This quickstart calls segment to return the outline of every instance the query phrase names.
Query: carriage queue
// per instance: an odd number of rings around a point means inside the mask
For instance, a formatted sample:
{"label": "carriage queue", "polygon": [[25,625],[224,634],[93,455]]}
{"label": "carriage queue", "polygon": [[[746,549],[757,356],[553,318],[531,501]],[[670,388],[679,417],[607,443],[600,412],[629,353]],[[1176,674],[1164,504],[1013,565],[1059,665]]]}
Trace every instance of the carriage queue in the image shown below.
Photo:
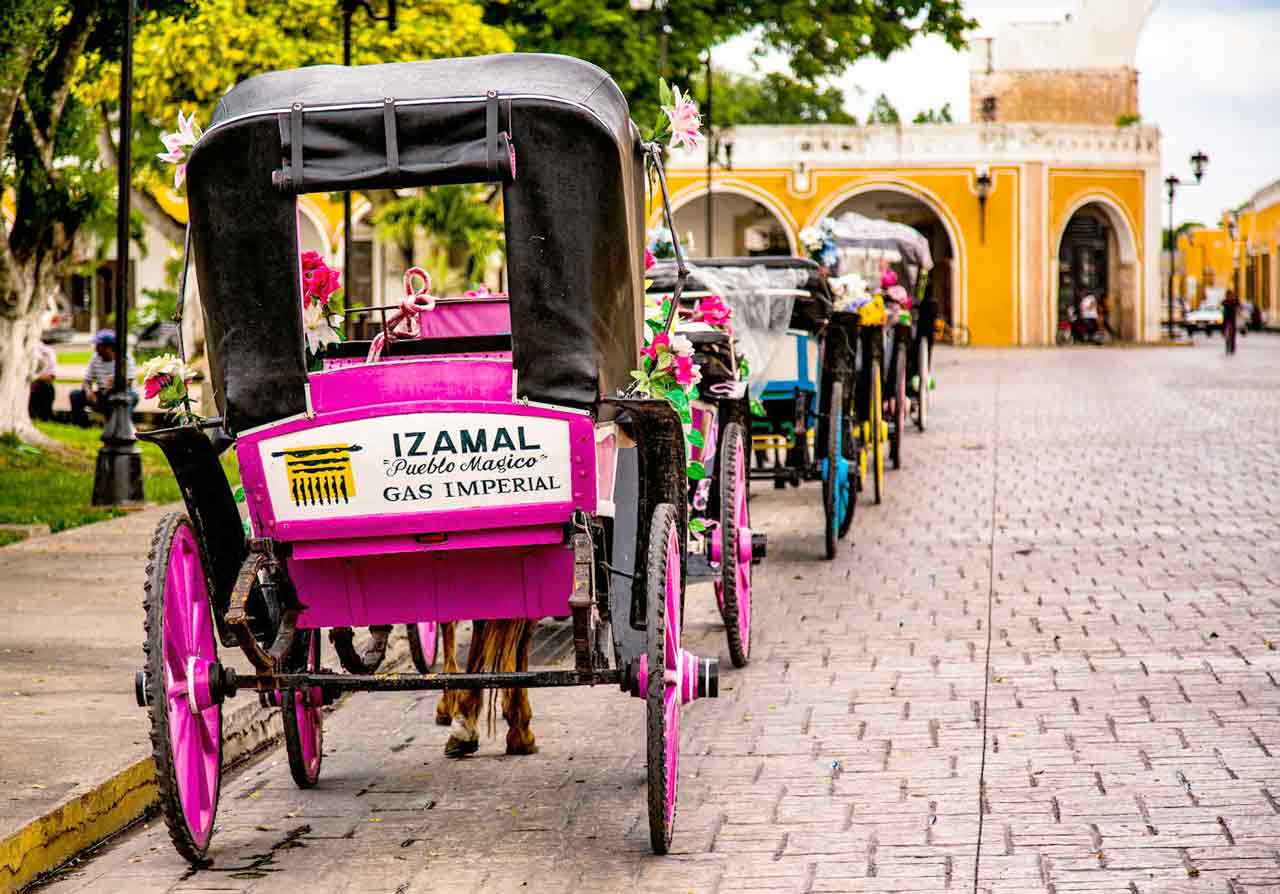
{"label": "carriage queue", "polygon": [[[208,855],[219,803],[223,703],[243,690],[279,707],[291,776],[304,789],[321,779],[324,707],[352,691],[443,690],[451,757],[476,751],[483,690],[501,690],[509,754],[535,751],[528,688],[611,684],[644,704],[649,838],[656,854],[668,851],[675,825],[683,707],[718,693],[719,663],[682,647],[685,587],[691,568],[713,577],[734,666],[746,664],[751,644],[752,567],[764,556],[764,537],[750,527],[748,480],[768,477],[781,486],[821,479],[828,557],[851,526],[871,447],[882,446],[878,414],[855,406],[880,401],[856,392],[863,314],[840,311],[822,269],[804,259],[698,261],[692,279],[677,240],[656,301],[646,301],[645,209],[657,207],[672,226],[660,145],[639,135],[618,86],[599,68],[568,57],[509,54],[500,56],[275,72],[249,79],[226,93],[187,162],[188,250],[199,283],[217,416],[201,419],[182,396],[178,424],[145,435],[162,449],[184,494],[186,512],[167,515],[155,532],[147,571],[144,664],[136,679],[137,702],[148,709],[161,810],[178,853],[198,866]],[[410,268],[401,304],[375,309],[379,330],[368,340],[315,339],[328,323],[307,257],[299,251],[297,197],[305,193],[457,184],[489,183],[501,191],[508,293],[434,297],[427,274]],[[535,623],[548,616],[572,619],[573,667],[528,667]],[[407,625],[417,673],[377,673],[390,625]],[[434,673],[438,631],[473,622],[465,670],[451,666],[452,636],[445,640],[447,673]],[[239,458],[247,522],[218,459],[229,448]],[[219,660],[218,648],[240,648],[254,670],[239,674]],[[354,628],[373,630],[373,649],[355,652]],[[345,674],[324,664],[325,631]],[[751,369],[741,344],[754,339],[760,370]],[[785,353],[797,366],[789,377],[772,377]],[[154,369],[170,390],[186,375]],[[771,324],[755,327],[762,298]]]}

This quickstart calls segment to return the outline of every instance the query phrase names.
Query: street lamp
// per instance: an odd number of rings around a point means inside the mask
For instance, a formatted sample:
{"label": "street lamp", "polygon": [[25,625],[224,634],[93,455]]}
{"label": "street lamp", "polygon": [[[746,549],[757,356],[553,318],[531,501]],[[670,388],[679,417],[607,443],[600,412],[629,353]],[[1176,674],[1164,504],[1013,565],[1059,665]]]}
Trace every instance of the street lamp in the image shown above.
{"label": "street lamp", "polygon": [[1174,199],[1179,186],[1197,186],[1201,184],[1202,177],[1210,159],[1202,150],[1198,150],[1189,158],[1195,183],[1185,183],[1178,177],[1172,174],[1165,178],[1168,207],[1168,259],[1169,266],[1167,292],[1167,325],[1168,337],[1171,341],[1175,338],[1174,317],[1174,291],[1176,244],[1174,229]]}
{"label": "street lamp", "polygon": [[980,218],[980,241],[985,245],[985,208],[993,187],[993,180],[987,168],[983,167],[979,169],[975,182],[975,188],[979,204]]}
{"label": "street lamp", "polygon": [[120,110],[116,244],[115,311],[116,349],[112,392],[109,397],[110,415],[101,438],[103,445],[97,455],[92,505],[114,505],[143,501],[141,453],[137,445],[127,382],[128,330],[127,326],[131,197],[132,75],[134,0],[124,0],[124,42],[120,72]]}
{"label": "street lamp", "polygon": [[629,0],[629,8],[635,12],[648,12],[656,10],[659,14],[659,39],[660,73],[663,78],[668,77],[668,48],[669,36],[672,30],[667,17],[667,0]]}
{"label": "street lamp", "polygon": [[[352,18],[357,10],[363,10],[368,18],[374,22],[387,22],[390,31],[395,32],[397,25],[397,0],[387,0],[387,15],[377,16],[368,0],[341,0],[343,19],[343,65],[347,67],[351,66],[351,34]],[[347,190],[343,192],[343,285],[348,296],[347,303],[350,307],[351,288],[352,222],[351,192]],[[350,315],[345,315],[344,320],[350,320]]]}

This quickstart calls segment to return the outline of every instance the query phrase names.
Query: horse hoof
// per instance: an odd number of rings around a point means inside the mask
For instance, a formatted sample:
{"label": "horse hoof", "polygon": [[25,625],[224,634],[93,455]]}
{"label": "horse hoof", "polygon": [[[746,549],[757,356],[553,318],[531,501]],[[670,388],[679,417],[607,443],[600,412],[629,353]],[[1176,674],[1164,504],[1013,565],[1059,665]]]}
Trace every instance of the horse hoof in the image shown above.
{"label": "horse hoof", "polygon": [[461,758],[477,752],[479,747],[479,740],[466,740],[451,736],[445,746],[445,756],[451,758]]}
{"label": "horse hoof", "polygon": [[435,724],[442,726],[452,726],[452,718],[450,714],[437,712],[435,716]]}
{"label": "horse hoof", "polygon": [[530,755],[538,752],[538,747],[535,743],[531,742],[526,744],[508,743],[506,749],[506,754],[511,755]]}

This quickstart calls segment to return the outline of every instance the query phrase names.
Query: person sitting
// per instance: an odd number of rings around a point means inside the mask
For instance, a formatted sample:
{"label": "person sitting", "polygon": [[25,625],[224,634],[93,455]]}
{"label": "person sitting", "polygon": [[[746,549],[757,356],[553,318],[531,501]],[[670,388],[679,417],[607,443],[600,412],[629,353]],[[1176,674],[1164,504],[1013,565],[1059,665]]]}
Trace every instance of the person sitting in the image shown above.
{"label": "person sitting", "polygon": [[48,421],[53,418],[53,405],[55,397],[56,355],[53,349],[43,342],[38,342],[36,350],[36,364],[31,376],[29,391],[28,411],[31,420]]}
{"label": "person sitting", "polygon": [[[86,370],[82,387],[71,392],[70,399],[73,423],[82,427],[88,427],[90,423],[87,410],[91,408],[105,416],[110,414],[109,399],[114,383],[117,344],[114,332],[102,329],[94,337],[94,354]],[[140,397],[131,384],[135,376],[134,361],[125,351],[126,385],[131,413]]]}

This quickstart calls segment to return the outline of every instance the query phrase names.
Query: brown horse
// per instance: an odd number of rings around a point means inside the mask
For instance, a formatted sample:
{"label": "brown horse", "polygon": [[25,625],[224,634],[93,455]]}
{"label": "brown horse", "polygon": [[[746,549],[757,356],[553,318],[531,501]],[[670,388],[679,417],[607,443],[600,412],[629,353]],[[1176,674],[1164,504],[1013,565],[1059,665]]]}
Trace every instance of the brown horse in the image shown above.
{"label": "brown horse", "polygon": [[[530,648],[536,621],[524,619],[508,620],[474,621],[466,668],[468,673],[524,671],[528,669]],[[479,747],[478,720],[484,696],[483,690],[445,690],[437,705],[436,720],[438,724],[451,726],[451,734],[445,747],[447,757],[462,757],[476,752]],[[532,711],[526,688],[502,690],[502,714],[508,725],[506,752],[510,754],[532,754],[538,750],[531,727]],[[444,654],[443,669],[445,673],[458,673],[456,657],[456,631],[454,623],[444,623],[442,633]],[[489,729],[492,734],[494,700],[490,695]]]}

